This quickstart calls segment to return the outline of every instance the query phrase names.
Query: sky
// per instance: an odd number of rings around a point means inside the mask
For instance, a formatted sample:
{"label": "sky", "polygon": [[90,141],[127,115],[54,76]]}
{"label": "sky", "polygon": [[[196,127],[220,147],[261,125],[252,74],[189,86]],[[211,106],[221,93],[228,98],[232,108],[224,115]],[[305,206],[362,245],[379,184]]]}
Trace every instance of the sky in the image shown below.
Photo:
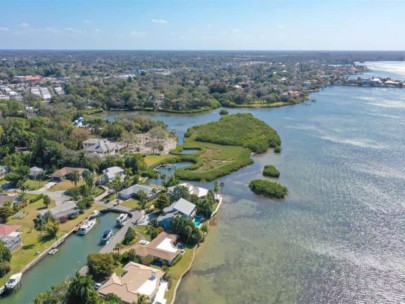
{"label": "sky", "polygon": [[72,50],[81,49],[144,50],[405,50],[405,0],[0,0],[0,49],[65,49]]}

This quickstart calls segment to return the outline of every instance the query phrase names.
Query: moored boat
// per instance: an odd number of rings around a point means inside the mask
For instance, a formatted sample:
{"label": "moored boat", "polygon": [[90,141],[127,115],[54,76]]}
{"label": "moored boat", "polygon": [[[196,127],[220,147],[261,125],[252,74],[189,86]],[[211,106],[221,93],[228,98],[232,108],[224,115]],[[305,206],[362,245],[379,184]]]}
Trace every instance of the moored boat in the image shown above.
{"label": "moored boat", "polygon": [[113,230],[111,229],[109,230],[104,231],[103,235],[100,240],[100,243],[103,244],[107,244],[113,235]]}
{"label": "moored boat", "polygon": [[123,226],[128,219],[128,214],[124,213],[122,213],[117,217],[116,222],[117,226]]}
{"label": "moored boat", "polygon": [[22,273],[17,273],[13,275],[12,275],[5,285],[5,289],[6,291],[10,291],[14,289],[21,281],[22,275]]}
{"label": "moored boat", "polygon": [[48,252],[49,255],[53,255],[59,250],[56,248],[54,248]]}
{"label": "moored boat", "polygon": [[80,235],[84,235],[88,233],[95,225],[96,223],[96,219],[88,219],[90,220],[85,220],[79,228],[77,234]]}
{"label": "moored boat", "polygon": [[98,210],[94,210],[90,216],[89,215],[89,219],[92,219],[98,217],[100,215],[100,211]]}

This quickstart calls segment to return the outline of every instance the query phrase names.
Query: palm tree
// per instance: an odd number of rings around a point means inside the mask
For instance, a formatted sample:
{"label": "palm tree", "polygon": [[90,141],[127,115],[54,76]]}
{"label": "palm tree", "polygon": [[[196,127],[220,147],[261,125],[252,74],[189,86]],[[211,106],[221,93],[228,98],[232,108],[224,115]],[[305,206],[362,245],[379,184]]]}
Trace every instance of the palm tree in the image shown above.
{"label": "palm tree", "polygon": [[125,246],[121,243],[117,243],[114,248],[114,250],[118,251],[118,254],[120,254],[120,250]]}
{"label": "palm tree", "polygon": [[140,295],[138,299],[137,304],[150,304],[150,302],[146,296],[144,295]]}
{"label": "palm tree", "polygon": [[69,175],[69,179],[73,182],[75,187],[76,187],[78,182],[79,182],[80,178],[80,173],[78,171],[74,171]]}
{"label": "palm tree", "polygon": [[94,284],[93,280],[88,276],[82,276],[77,271],[75,276],[72,280],[67,291],[66,298],[66,304],[75,304],[80,303],[93,304],[97,303],[98,299],[98,295],[93,286]]}

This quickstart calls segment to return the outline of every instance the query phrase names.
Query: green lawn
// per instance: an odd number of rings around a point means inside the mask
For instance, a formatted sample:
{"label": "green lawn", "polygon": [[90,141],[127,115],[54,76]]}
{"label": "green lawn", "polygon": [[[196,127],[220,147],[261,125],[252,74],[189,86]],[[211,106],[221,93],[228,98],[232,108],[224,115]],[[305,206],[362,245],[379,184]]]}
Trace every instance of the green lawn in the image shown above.
{"label": "green lawn", "polygon": [[[99,206],[93,206],[91,209],[87,210],[77,218],[60,225],[60,229],[55,239],[51,239],[41,240],[41,232],[35,230],[33,220],[37,215],[38,211],[45,208],[42,199],[34,203],[30,204],[18,213],[26,213],[25,217],[21,219],[11,219],[6,223],[10,224],[21,225],[23,246],[16,250],[13,254],[11,262],[11,270],[7,275],[0,279],[0,286],[4,284],[12,274],[20,271],[31,261],[37,256],[37,251],[42,252],[56,241],[56,239],[61,237],[75,227],[89,215],[94,210],[104,208]],[[29,199],[32,195],[26,193],[26,198]],[[54,202],[52,202],[51,207],[54,207]]]}
{"label": "green lawn", "polygon": [[[67,190],[71,189],[75,187],[74,183],[69,180],[64,180],[60,182],[59,182],[49,189],[49,191],[58,191]],[[77,187],[79,187],[85,184],[86,183],[82,180],[81,180],[77,183]]]}
{"label": "green lawn", "polygon": [[101,187],[95,187],[92,192],[93,196],[96,197],[100,195],[105,192],[105,189]]}
{"label": "green lawn", "polygon": [[130,199],[120,204],[122,206],[123,206],[133,209],[137,208],[141,208],[141,206],[138,200],[134,199]]}
{"label": "green lawn", "polygon": [[160,163],[172,158],[174,158],[174,156],[172,155],[146,155],[144,158],[145,161],[147,166],[149,167],[153,167],[159,164]]}
{"label": "green lawn", "polygon": [[50,180],[44,181],[39,181],[28,179],[30,180],[25,181],[24,184],[29,190],[37,190],[45,186],[49,181]]}
{"label": "green lawn", "polygon": [[147,225],[136,225],[134,228],[136,232],[140,233],[141,234],[145,237],[146,240],[150,241],[151,239],[150,235],[147,232],[149,228],[149,226]]}

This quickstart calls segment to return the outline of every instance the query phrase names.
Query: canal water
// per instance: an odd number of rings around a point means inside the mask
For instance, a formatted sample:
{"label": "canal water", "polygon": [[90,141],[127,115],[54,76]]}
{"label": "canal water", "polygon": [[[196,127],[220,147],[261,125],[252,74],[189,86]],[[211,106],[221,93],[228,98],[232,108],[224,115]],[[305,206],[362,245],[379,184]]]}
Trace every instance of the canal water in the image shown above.
{"label": "canal water", "polygon": [[104,231],[110,229],[116,230],[115,226],[116,214],[112,213],[107,213],[97,218],[97,223],[93,229],[84,236],[73,235],[66,240],[64,244],[59,247],[59,251],[54,256],[47,256],[30,270],[23,275],[22,286],[18,291],[0,300],[1,304],[24,304],[33,303],[33,299],[40,293],[49,290],[52,286],[64,281],[69,277],[71,277],[86,264],[87,256],[91,253],[98,252],[101,248],[99,241]]}
{"label": "canal water", "polygon": [[[275,154],[271,151],[254,157],[254,164],[220,179],[225,185],[223,191],[225,199],[208,239],[196,259],[189,274],[184,278],[177,296],[176,304],[234,303],[405,303],[405,297],[405,108],[405,89],[331,87],[310,96],[317,101],[294,106],[271,109],[235,109],[228,112],[249,112],[274,127],[282,138],[282,154]],[[248,188],[249,180],[262,177],[261,172],[266,164],[274,164],[281,173],[280,182],[289,188],[290,193],[284,201],[275,201],[254,195]],[[181,137],[188,127],[220,119],[219,110],[208,113],[187,115],[142,113],[163,121]],[[397,79],[405,79],[405,73],[400,72],[405,66],[401,63],[401,69],[393,69],[391,64],[381,63],[369,75],[389,75]]]}

